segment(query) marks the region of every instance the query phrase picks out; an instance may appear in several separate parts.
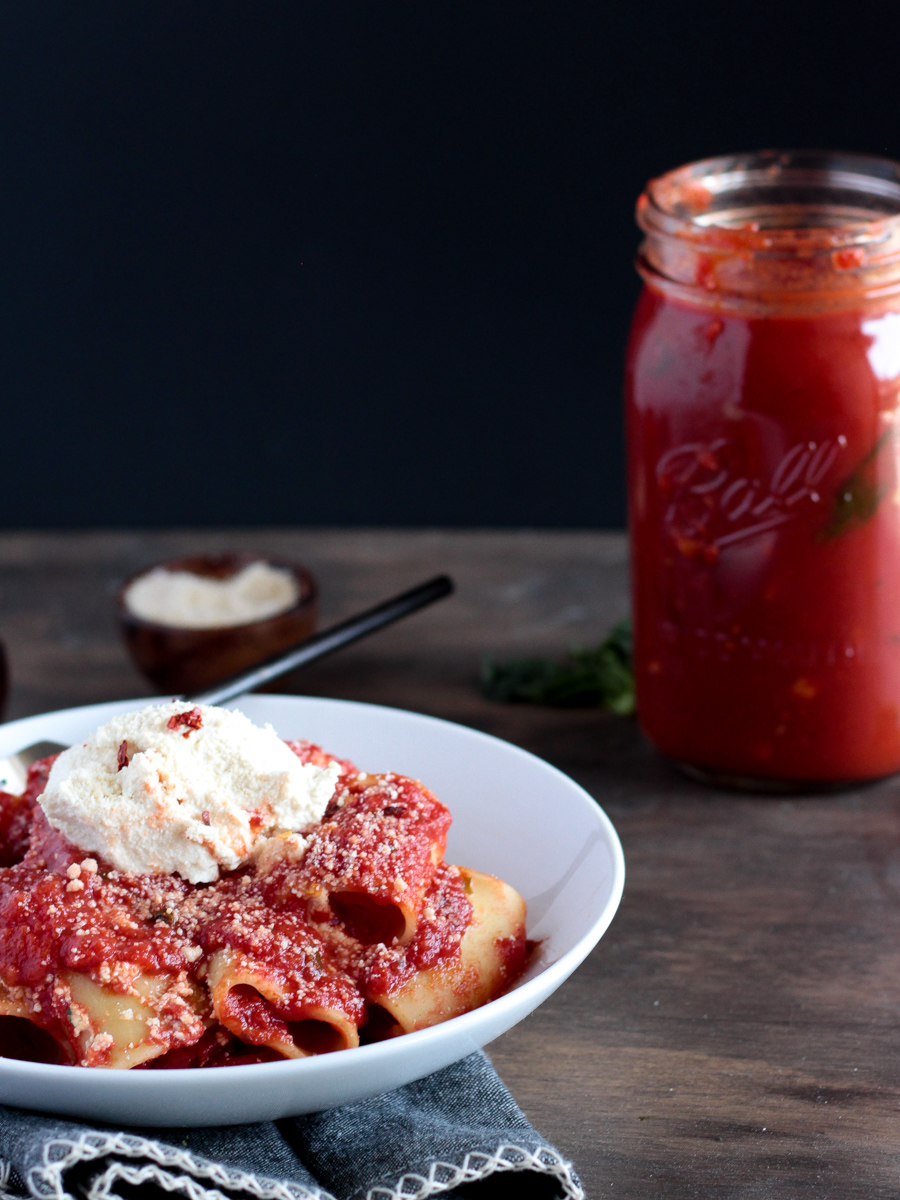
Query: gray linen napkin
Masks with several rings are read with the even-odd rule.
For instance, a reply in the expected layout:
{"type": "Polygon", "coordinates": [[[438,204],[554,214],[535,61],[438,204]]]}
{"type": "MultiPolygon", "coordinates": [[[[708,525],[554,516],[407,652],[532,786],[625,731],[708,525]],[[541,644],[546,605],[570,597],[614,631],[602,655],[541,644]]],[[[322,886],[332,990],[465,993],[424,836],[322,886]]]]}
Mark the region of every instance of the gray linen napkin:
{"type": "Polygon", "coordinates": [[[271,1123],[221,1128],[117,1130],[9,1108],[0,1108],[0,1196],[25,1196],[40,1200],[157,1200],[166,1193],[192,1200],[422,1200],[439,1195],[443,1200],[510,1197],[520,1200],[583,1200],[584,1192],[570,1164],[532,1128],[482,1051],[410,1085],[359,1103],[271,1123]]]}

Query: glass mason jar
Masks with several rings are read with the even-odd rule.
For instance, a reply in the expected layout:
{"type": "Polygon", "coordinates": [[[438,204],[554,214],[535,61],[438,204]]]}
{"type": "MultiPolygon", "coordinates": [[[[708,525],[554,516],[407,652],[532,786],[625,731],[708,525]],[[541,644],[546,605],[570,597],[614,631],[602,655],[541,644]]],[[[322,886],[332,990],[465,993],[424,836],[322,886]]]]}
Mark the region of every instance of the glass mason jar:
{"type": "Polygon", "coordinates": [[[900,489],[898,485],[900,366],[900,164],[864,156],[795,151],[722,157],[688,165],[651,182],[638,202],[637,219],[645,235],[637,265],[645,283],[629,338],[626,391],[636,680],[640,720],[647,735],[661,750],[704,778],[750,787],[787,788],[872,779],[900,770],[900,489]]]}

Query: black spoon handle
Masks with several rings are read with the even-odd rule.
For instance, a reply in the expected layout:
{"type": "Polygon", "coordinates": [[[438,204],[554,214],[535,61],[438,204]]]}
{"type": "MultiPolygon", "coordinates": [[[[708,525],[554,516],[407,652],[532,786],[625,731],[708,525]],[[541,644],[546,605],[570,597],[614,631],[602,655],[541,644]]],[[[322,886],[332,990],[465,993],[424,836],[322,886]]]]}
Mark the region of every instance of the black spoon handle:
{"type": "Polygon", "coordinates": [[[218,704],[251,691],[292,670],[319,659],[396,621],[452,593],[455,588],[449,575],[441,575],[310,637],[289,650],[280,652],[249,669],[185,699],[195,703],[218,704]]]}

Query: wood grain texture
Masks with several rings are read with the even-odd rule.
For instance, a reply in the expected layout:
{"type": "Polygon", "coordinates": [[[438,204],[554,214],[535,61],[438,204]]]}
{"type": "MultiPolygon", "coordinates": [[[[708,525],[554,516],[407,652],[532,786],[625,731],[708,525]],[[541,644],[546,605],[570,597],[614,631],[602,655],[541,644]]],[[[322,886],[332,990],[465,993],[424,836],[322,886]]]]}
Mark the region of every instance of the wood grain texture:
{"type": "Polygon", "coordinates": [[[398,705],[464,722],[515,741],[571,773],[605,805],[624,842],[628,875],[621,913],[588,961],[539,1011],[492,1045],[493,1060],[534,1123],[575,1161],[591,1196],[747,1198],[836,1197],[866,1200],[900,1196],[898,1021],[900,986],[900,786],[896,780],[844,795],[784,800],[741,797],[702,788],[682,777],[645,744],[634,722],[601,715],[489,704],[479,697],[475,681],[484,654],[560,653],[573,642],[596,642],[627,610],[624,538],[604,534],[260,531],[0,535],[0,630],[9,650],[13,686],[9,716],[147,692],[117,639],[112,599],[119,580],[142,565],[184,553],[244,548],[302,558],[321,579],[323,621],[335,620],[443,569],[459,584],[456,597],[298,676],[284,689],[398,705]]]}

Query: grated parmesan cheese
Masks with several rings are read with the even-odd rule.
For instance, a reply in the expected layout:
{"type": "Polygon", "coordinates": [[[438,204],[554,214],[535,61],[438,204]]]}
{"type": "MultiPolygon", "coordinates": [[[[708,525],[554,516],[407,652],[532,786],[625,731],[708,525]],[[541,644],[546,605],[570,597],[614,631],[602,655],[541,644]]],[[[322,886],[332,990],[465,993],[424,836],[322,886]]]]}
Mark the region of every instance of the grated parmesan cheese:
{"type": "Polygon", "coordinates": [[[171,571],[158,567],[137,578],[126,590],[124,600],[129,610],[142,619],[171,627],[201,629],[237,626],[272,617],[293,607],[301,596],[297,579],[290,570],[259,561],[249,564],[233,575],[222,579],[199,575],[186,571],[171,571]]]}

